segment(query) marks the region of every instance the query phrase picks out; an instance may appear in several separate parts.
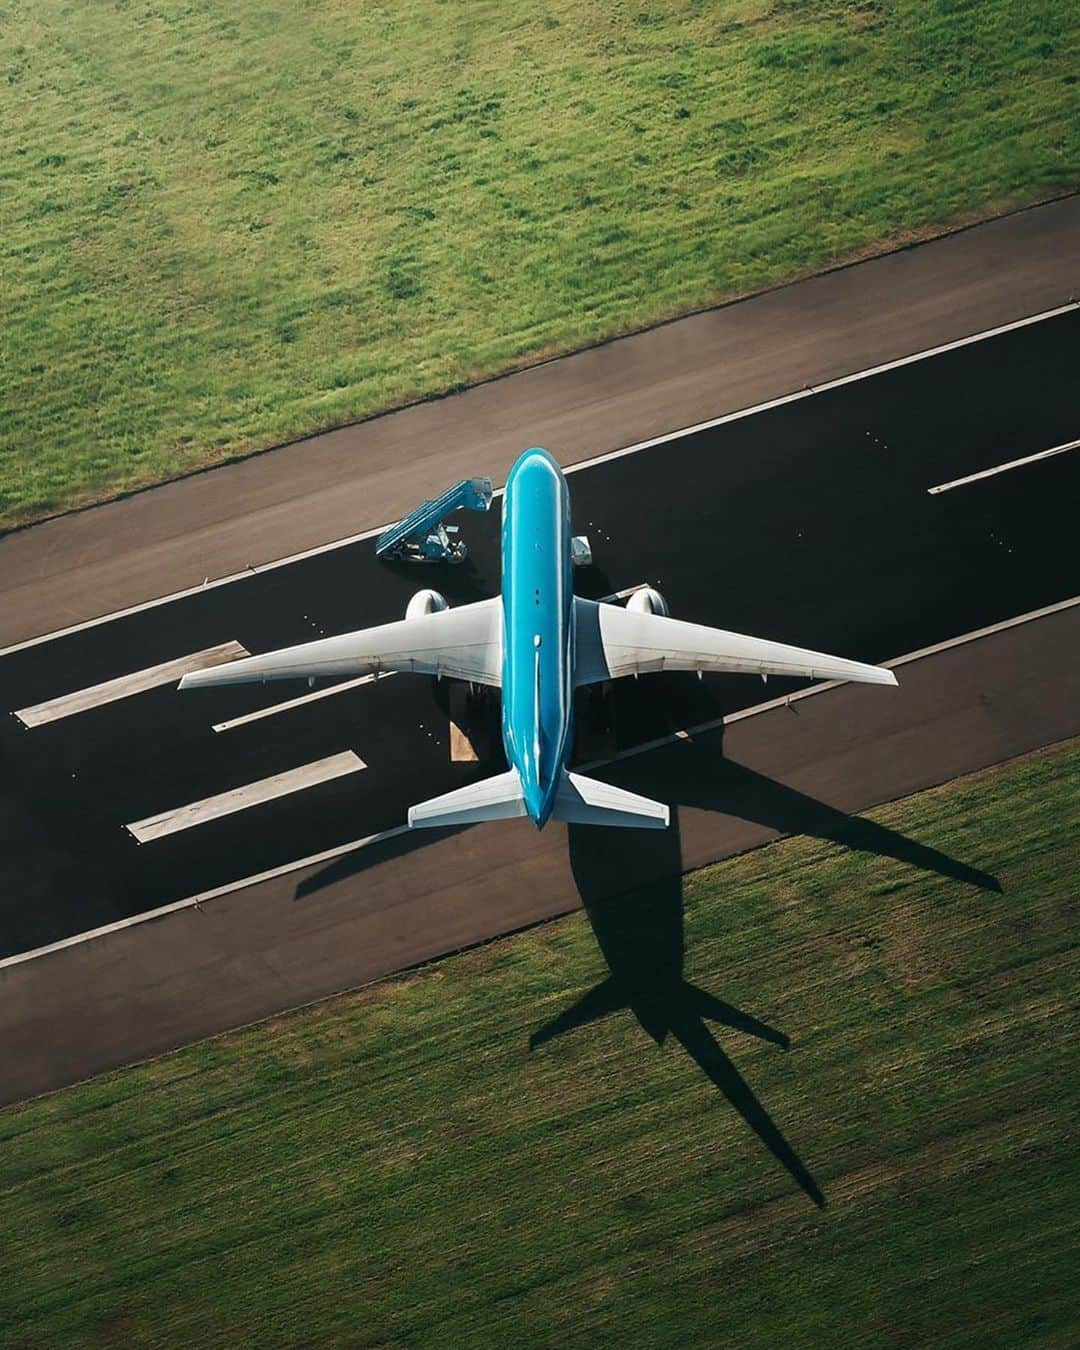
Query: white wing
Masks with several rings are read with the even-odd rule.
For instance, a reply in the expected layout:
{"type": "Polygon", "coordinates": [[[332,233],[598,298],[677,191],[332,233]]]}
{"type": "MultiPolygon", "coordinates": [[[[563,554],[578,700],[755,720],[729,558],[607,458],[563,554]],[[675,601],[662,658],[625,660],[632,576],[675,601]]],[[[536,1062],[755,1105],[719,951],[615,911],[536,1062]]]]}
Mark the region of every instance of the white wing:
{"type": "Polygon", "coordinates": [[[255,656],[184,676],[180,689],[292,678],[345,676],[376,672],[411,672],[457,678],[495,686],[501,683],[501,602],[496,598],[255,656]]]}
{"type": "Polygon", "coordinates": [[[845,680],[896,686],[896,676],[887,669],[784,644],[606,604],[575,598],[577,653],[576,684],[581,685],[632,674],[660,671],[695,670],[845,680]]]}

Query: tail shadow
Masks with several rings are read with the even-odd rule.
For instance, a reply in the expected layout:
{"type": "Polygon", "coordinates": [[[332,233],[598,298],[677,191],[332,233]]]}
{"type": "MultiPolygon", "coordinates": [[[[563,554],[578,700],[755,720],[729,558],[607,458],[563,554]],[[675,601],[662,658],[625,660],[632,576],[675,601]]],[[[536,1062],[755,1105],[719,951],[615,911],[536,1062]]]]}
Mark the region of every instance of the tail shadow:
{"type": "Polygon", "coordinates": [[[709,1029],[709,1021],[758,1037],[787,1050],[790,1038],[779,1030],[688,982],[684,977],[684,943],[681,850],[676,812],[667,831],[638,831],[574,825],[569,828],[569,852],[573,874],[590,923],[609,969],[609,976],[530,1037],[531,1050],[564,1033],[621,1010],[630,1010],[657,1045],[672,1035],[812,1201],[821,1208],[826,1200],[812,1175],[709,1029]]]}

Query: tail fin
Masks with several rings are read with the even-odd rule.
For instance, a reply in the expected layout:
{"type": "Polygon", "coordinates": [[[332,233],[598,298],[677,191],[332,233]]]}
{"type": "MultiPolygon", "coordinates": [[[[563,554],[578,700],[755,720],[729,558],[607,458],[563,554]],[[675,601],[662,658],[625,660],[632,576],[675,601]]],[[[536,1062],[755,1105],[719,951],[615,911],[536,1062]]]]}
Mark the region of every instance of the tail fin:
{"type": "Polygon", "coordinates": [[[571,823],[644,828],[666,828],[669,823],[669,808],[661,803],[576,773],[564,772],[556,800],[552,818],[571,823]]]}
{"type": "Polygon", "coordinates": [[[412,828],[459,825],[525,816],[526,811],[520,778],[516,770],[512,769],[507,772],[409,807],[408,824],[412,828]]]}

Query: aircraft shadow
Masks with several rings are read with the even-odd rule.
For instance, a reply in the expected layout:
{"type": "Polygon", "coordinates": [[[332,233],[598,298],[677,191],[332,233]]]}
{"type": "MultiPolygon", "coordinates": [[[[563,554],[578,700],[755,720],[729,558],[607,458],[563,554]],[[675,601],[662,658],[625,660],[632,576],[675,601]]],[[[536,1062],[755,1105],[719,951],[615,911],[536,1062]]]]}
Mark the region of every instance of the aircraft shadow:
{"type": "MultiPolygon", "coordinates": [[[[833,842],[849,849],[881,856],[985,890],[998,892],[1002,889],[996,877],[888,827],[860,816],[853,816],[723,756],[721,731],[717,730],[697,742],[679,741],[597,771],[605,778],[639,793],[673,804],[696,807],[753,822],[784,835],[806,835],[833,842]]],[[[408,832],[338,859],[300,883],[293,898],[301,900],[379,864],[403,856],[471,826],[408,832]]],[[[665,832],[618,831],[622,841],[607,853],[612,864],[630,849],[624,841],[640,837],[651,841],[658,860],[663,854],[657,841],[665,832]]],[[[676,845],[668,856],[670,872],[681,873],[681,849],[676,845]]]]}
{"type": "Polygon", "coordinates": [[[875,854],[985,890],[1001,892],[998,878],[891,828],[857,815],[852,815],[723,756],[722,735],[718,729],[697,742],[681,741],[615,765],[603,776],[634,791],[671,803],[720,813],[761,825],[784,835],[805,835],[829,841],[854,851],[875,854]]]}
{"type": "Polygon", "coordinates": [[[785,1033],[685,980],[681,850],[677,812],[668,831],[636,831],[574,825],[569,828],[569,854],[576,885],[610,974],[530,1037],[530,1049],[615,1012],[628,1010],[658,1046],[672,1035],[808,1197],[820,1208],[826,1200],[812,1175],[710,1030],[710,1022],[750,1034],[786,1050],[790,1040],[785,1033]]]}
{"type": "Polygon", "coordinates": [[[410,854],[417,850],[462,832],[471,826],[448,826],[441,828],[409,831],[343,855],[303,880],[296,887],[293,897],[294,901],[305,900],[338,883],[361,874],[370,868],[410,854]]]}

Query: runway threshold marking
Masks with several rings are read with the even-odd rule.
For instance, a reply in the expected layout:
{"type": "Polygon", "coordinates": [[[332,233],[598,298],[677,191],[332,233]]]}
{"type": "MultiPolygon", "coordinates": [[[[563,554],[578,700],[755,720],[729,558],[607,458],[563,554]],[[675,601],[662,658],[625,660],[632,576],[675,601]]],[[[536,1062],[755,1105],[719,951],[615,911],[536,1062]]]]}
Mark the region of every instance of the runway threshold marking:
{"type": "Polygon", "coordinates": [[[353,751],[346,751],[195,802],[174,808],[124,826],[141,844],[320,784],[366,768],[365,764],[353,751]]]}
{"type": "Polygon", "coordinates": [[[1064,444],[986,469],[927,489],[929,495],[936,495],[1031,464],[1048,459],[1080,447],[1080,439],[1076,439],[1064,444]]]}
{"type": "MultiPolygon", "coordinates": [[[[410,826],[402,824],[245,877],[133,916],[20,953],[0,959],[0,970],[46,956],[55,952],[188,909],[199,909],[205,903],[308,867],[317,866],[409,833],[410,826]]],[[[895,668],[1080,605],[1080,596],[1071,598],[896,658],[882,664],[895,668]]],[[[818,695],[837,688],[840,682],[831,681],[809,687],[788,697],[780,697],[726,716],[721,722],[728,724],[788,706],[797,700],[818,695]]],[[[668,741],[689,739],[693,735],[717,727],[717,722],[681,730],[662,740],[631,748],[621,757],[642,753],[668,741]]],[[[597,761],[597,766],[615,761],[597,761]]]]}
{"type": "Polygon", "coordinates": [[[14,715],[27,727],[35,727],[68,717],[178,680],[185,674],[223,664],[248,655],[246,648],[236,641],[229,641],[210,648],[92,686],[16,711],[14,715]]]}
{"type": "Polygon", "coordinates": [[[212,730],[216,733],[222,733],[295,708],[389,678],[398,672],[389,671],[368,674],[337,685],[293,698],[213,725],[212,730]]]}
{"type": "MultiPolygon", "coordinates": [[[[1071,301],[1066,304],[868,368],[814,385],[689,426],[563,467],[565,474],[575,473],[647,449],[692,435],[943,354],[1080,309],[1080,301],[1071,301]]],[[[387,523],[218,578],[90,619],[0,648],[0,658],[197,594],[202,591],[223,586],[375,537],[389,527],[387,523]]],[[[493,495],[500,496],[505,489],[499,487],[493,495]]]]}

